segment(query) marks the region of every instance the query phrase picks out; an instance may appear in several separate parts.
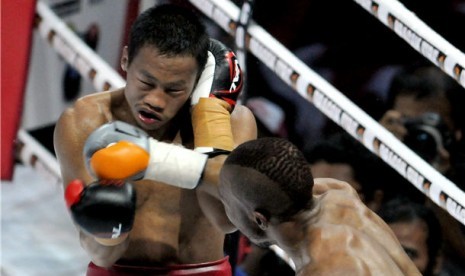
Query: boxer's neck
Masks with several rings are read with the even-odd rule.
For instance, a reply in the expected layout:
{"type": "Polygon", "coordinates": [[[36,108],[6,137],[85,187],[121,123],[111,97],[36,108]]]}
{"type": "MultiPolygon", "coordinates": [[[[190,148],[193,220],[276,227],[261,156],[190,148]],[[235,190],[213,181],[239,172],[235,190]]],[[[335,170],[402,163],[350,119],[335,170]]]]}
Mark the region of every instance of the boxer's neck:
{"type": "Polygon", "coordinates": [[[276,236],[277,245],[285,251],[291,257],[299,268],[299,264],[304,265],[310,261],[307,253],[308,235],[308,229],[317,222],[320,211],[320,206],[317,200],[312,205],[312,209],[304,209],[296,214],[288,221],[281,223],[277,226],[276,226],[278,234],[276,236]]]}

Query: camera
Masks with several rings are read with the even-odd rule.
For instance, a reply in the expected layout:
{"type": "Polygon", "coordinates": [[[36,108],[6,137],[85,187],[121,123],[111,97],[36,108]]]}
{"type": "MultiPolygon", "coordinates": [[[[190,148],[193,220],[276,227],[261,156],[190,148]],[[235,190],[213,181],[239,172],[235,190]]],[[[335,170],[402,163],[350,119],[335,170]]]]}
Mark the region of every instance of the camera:
{"type": "Polygon", "coordinates": [[[444,147],[442,148],[448,149],[452,143],[452,137],[449,129],[439,114],[431,112],[427,112],[418,117],[405,119],[403,123],[407,130],[407,134],[404,138],[404,143],[425,160],[430,163],[436,159],[439,148],[444,147]]]}

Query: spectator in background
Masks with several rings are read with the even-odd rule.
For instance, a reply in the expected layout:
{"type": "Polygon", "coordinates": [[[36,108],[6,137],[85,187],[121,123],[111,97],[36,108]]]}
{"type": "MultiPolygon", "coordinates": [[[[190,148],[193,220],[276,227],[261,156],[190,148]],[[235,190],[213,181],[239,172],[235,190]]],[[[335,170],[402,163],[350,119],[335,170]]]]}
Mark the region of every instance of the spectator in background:
{"type": "Polygon", "coordinates": [[[463,141],[465,118],[465,91],[458,83],[436,67],[431,65],[415,65],[406,67],[395,75],[390,86],[387,101],[387,110],[380,120],[381,124],[394,134],[398,138],[415,151],[440,172],[446,175],[453,181],[457,181],[459,186],[464,187],[461,183],[463,179],[456,167],[463,165],[463,141]]]}
{"type": "Polygon", "coordinates": [[[414,199],[419,202],[424,202],[424,196],[409,184],[403,186],[397,185],[403,179],[396,172],[368,150],[360,143],[344,131],[341,130],[329,136],[324,140],[319,142],[314,146],[304,151],[305,157],[311,165],[312,173],[316,178],[325,177],[334,178],[348,182],[358,193],[362,201],[372,210],[376,212],[383,203],[398,194],[401,193],[414,199]]]}
{"type": "Polygon", "coordinates": [[[348,182],[357,192],[362,201],[371,209],[376,211],[382,202],[383,194],[382,190],[375,186],[377,182],[369,180],[368,170],[362,168],[370,163],[363,159],[369,157],[364,150],[357,147],[360,151],[353,152],[353,148],[343,145],[349,143],[353,146],[357,146],[357,141],[341,133],[332,137],[336,139],[325,140],[321,141],[308,150],[304,152],[306,158],[311,165],[312,175],[317,178],[329,177],[348,182]]]}
{"type": "MultiPolygon", "coordinates": [[[[70,102],[76,99],[81,91],[81,74],[70,64],[66,64],[65,71],[63,77],[62,85],[63,89],[64,97],[65,101],[70,102]]],[[[91,23],[85,32],[81,33],[77,33],[76,29],[76,28],[73,24],[69,24],[70,28],[75,31],[84,42],[88,45],[90,49],[96,51],[98,44],[100,36],[100,29],[97,23],[91,23]]]]}
{"type": "MultiPolygon", "coordinates": [[[[461,189],[465,190],[464,148],[465,102],[465,91],[457,82],[433,65],[420,65],[416,64],[404,68],[395,75],[390,86],[387,101],[388,111],[380,118],[380,123],[393,133],[397,137],[414,150],[429,163],[453,182],[461,189]]],[[[430,201],[427,201],[436,214],[441,224],[444,235],[444,257],[449,266],[465,271],[465,227],[443,209],[430,201]]]]}
{"type": "Polygon", "coordinates": [[[416,203],[404,197],[398,197],[389,201],[380,208],[378,214],[391,228],[406,252],[420,271],[424,276],[443,275],[439,273],[441,266],[441,258],[442,236],[441,228],[438,220],[434,212],[423,204],[416,203]]]}

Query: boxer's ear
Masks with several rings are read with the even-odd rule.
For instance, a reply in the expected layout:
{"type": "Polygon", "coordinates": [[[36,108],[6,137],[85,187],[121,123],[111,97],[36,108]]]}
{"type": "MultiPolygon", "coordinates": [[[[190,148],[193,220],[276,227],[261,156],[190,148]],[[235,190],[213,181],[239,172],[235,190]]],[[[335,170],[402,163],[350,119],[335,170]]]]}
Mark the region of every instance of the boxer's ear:
{"type": "Polygon", "coordinates": [[[128,63],[128,48],[126,45],[123,49],[120,62],[120,65],[123,71],[125,72],[127,71],[128,63]]]}
{"type": "Polygon", "coordinates": [[[253,215],[256,223],[259,228],[264,231],[268,228],[268,222],[269,222],[266,216],[260,212],[258,211],[254,211],[253,215]]]}

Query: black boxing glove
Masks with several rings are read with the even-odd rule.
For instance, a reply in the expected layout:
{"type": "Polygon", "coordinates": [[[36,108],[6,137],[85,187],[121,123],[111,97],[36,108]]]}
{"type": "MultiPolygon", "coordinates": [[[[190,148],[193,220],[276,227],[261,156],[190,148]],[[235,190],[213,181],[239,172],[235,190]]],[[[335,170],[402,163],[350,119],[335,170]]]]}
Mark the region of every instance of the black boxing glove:
{"type": "Polygon", "coordinates": [[[107,245],[114,245],[119,243],[126,238],[133,225],[135,215],[136,201],[136,191],[131,183],[122,182],[118,182],[103,185],[98,182],[94,182],[87,186],[80,180],[74,180],[70,182],[65,191],[65,200],[74,221],[83,231],[95,237],[98,242],[107,245]]]}
{"type": "Polygon", "coordinates": [[[233,51],[217,40],[210,39],[210,43],[208,55],[208,59],[198,83],[192,95],[191,102],[193,106],[192,111],[192,120],[194,132],[194,140],[195,150],[208,154],[212,156],[222,153],[228,153],[234,148],[234,143],[231,129],[230,114],[233,110],[243,86],[243,78],[241,70],[236,57],[233,51]]]}
{"type": "Polygon", "coordinates": [[[208,55],[208,59],[197,85],[192,94],[191,103],[192,105],[196,105],[199,101],[200,98],[216,98],[222,100],[229,105],[224,107],[231,112],[234,108],[243,87],[243,77],[241,68],[233,51],[217,40],[211,38],[210,41],[208,55]]]}

